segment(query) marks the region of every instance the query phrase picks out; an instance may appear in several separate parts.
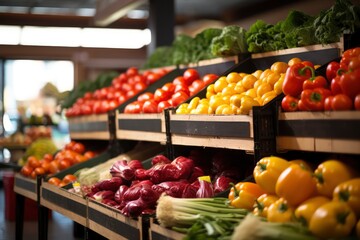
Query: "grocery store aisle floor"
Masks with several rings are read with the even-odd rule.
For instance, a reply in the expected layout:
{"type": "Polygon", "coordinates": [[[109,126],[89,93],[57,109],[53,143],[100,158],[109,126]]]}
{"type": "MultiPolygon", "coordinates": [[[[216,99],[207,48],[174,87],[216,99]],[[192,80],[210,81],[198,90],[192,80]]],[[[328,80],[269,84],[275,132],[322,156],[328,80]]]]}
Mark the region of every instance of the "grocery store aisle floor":
{"type": "MultiPolygon", "coordinates": [[[[75,238],[73,233],[74,229],[74,222],[71,220],[56,212],[52,212],[52,219],[49,220],[48,233],[48,240],[68,240],[83,239],[81,238],[75,238]]],[[[5,218],[5,202],[4,189],[1,182],[0,191],[0,240],[15,240],[15,221],[7,221],[5,218]]],[[[28,240],[33,240],[38,239],[38,226],[37,221],[25,221],[24,224],[23,235],[23,239],[28,240]]]]}

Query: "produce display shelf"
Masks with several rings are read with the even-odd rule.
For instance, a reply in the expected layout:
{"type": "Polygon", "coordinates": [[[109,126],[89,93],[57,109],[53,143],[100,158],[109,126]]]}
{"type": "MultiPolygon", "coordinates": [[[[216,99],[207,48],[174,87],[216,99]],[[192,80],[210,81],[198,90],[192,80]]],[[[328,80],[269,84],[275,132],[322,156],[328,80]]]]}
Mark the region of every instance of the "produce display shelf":
{"type": "Polygon", "coordinates": [[[179,114],[170,114],[170,132],[172,135],[172,144],[177,145],[186,145],[210,147],[216,147],[238,149],[252,151],[255,149],[254,148],[252,116],[246,115],[205,115],[185,114],[187,115],[179,114]]]}
{"type": "Polygon", "coordinates": [[[88,204],[88,228],[93,231],[109,239],[144,239],[143,225],[141,217],[134,219],[127,217],[122,214],[116,209],[103,204],[92,199],[89,199],[88,204]]]}
{"type": "Polygon", "coordinates": [[[94,115],[84,116],[72,117],[68,119],[69,125],[70,139],[89,139],[108,140],[110,139],[109,122],[109,118],[108,114],[97,114],[99,115],[92,114],[94,115]]]}
{"type": "Polygon", "coordinates": [[[135,140],[152,141],[158,142],[165,143],[166,139],[164,114],[133,114],[117,113],[116,118],[116,135],[117,139],[135,140]]]}
{"type": "Polygon", "coordinates": [[[158,224],[154,218],[150,218],[149,238],[151,240],[173,240],[182,239],[186,236],[184,234],[177,232],[167,228],[163,227],[158,224]]]}
{"type": "Polygon", "coordinates": [[[360,111],[327,111],[325,112],[291,112],[279,113],[277,147],[280,150],[296,150],[320,152],[340,153],[351,154],[360,154],[360,128],[354,126],[360,126],[360,111]]]}
{"type": "Polygon", "coordinates": [[[37,201],[37,183],[36,179],[31,179],[27,177],[22,176],[20,173],[16,173],[14,177],[14,192],[28,198],[32,200],[37,201]]]}
{"type": "Polygon", "coordinates": [[[41,194],[40,203],[41,205],[57,212],[82,225],[87,226],[87,200],[81,195],[70,192],[66,189],[50,184],[44,181],[41,186],[41,194]]]}

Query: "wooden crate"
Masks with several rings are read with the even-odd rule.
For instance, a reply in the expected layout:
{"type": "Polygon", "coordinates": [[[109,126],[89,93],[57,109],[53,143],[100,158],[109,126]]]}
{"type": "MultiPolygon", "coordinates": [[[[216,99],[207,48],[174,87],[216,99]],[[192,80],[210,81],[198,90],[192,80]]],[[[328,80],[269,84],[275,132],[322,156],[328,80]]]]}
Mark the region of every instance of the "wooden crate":
{"type": "Polygon", "coordinates": [[[110,139],[109,122],[109,116],[106,112],[106,114],[91,115],[85,116],[72,117],[68,119],[69,123],[69,130],[71,139],[89,139],[108,140],[110,139]]]}
{"type": "Polygon", "coordinates": [[[360,154],[360,127],[360,115],[360,111],[333,111],[329,112],[287,112],[279,114],[277,144],[278,151],[287,150],[295,150],[321,152],[339,153],[360,154]]]}
{"type": "Polygon", "coordinates": [[[37,201],[37,180],[35,179],[31,179],[27,177],[22,176],[20,173],[16,173],[14,179],[14,192],[16,193],[24,196],[35,201],[37,201]]]}
{"type": "Polygon", "coordinates": [[[128,114],[116,112],[116,135],[117,139],[135,140],[144,141],[153,141],[162,143],[166,143],[165,124],[164,114],[128,114]]]}
{"type": "Polygon", "coordinates": [[[177,232],[167,228],[163,227],[158,224],[154,218],[151,218],[150,221],[149,236],[149,240],[179,240],[184,238],[185,236],[184,234],[177,232]]]}
{"type": "Polygon", "coordinates": [[[134,219],[127,217],[122,214],[116,209],[96,201],[92,199],[89,199],[88,206],[88,228],[109,239],[143,239],[143,226],[141,217],[134,219]]]}
{"type": "Polygon", "coordinates": [[[187,115],[178,114],[170,114],[170,131],[172,135],[172,144],[177,145],[182,145],[201,146],[221,148],[238,149],[252,151],[254,150],[253,129],[253,119],[251,115],[195,115],[191,114],[187,115]]]}
{"type": "Polygon", "coordinates": [[[82,225],[87,227],[87,200],[82,195],[73,193],[68,191],[67,189],[58,187],[50,184],[44,181],[41,186],[41,194],[40,203],[41,205],[57,212],[82,225]]]}

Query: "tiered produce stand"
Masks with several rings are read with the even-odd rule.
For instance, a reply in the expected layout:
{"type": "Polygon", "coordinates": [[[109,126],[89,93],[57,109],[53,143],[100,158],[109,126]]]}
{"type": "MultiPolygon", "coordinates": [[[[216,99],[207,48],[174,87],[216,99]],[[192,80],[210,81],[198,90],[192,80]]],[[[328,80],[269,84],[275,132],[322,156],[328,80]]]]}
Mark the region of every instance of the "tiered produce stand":
{"type": "MultiPolygon", "coordinates": [[[[136,99],[138,95],[129,100],[118,109],[107,114],[74,117],[69,119],[71,139],[79,139],[103,141],[131,140],[157,142],[170,148],[179,145],[242,150],[249,154],[253,154],[254,162],[265,156],[292,150],[316,152],[355,154],[360,154],[360,133],[358,128],[354,127],[360,124],[360,112],[305,112],[285,113],[280,111],[280,103],[283,95],[278,96],[264,106],[253,108],[249,115],[176,114],[174,109],[154,114],[131,114],[123,113],[126,104],[136,99]]],[[[173,239],[182,239],[184,235],[159,225],[154,218],[145,217],[132,218],[122,215],[119,210],[78,194],[67,191],[69,186],[61,188],[50,184],[44,178],[39,187],[37,182],[17,174],[15,180],[15,193],[38,201],[41,206],[60,213],[85,227],[109,239],[148,239],[152,240],[173,239]],[[37,189],[41,189],[40,200],[38,194],[37,189]]],[[[204,73],[208,71],[215,72],[222,76],[234,71],[250,73],[258,69],[269,68],[275,61],[288,61],[292,58],[297,57],[322,65],[340,56],[342,43],[330,45],[325,47],[321,45],[261,54],[256,54],[239,62],[227,62],[198,66],[198,70],[204,73]]],[[[113,156],[110,151],[106,154],[59,173],[62,177],[67,173],[75,171],[85,167],[91,167],[108,159],[113,156]]],[[[175,69],[145,91],[153,91],[164,83],[171,81],[174,77],[183,73],[183,69],[175,69]]],[[[206,87],[195,96],[204,97],[206,93],[206,87]]],[[[38,228],[47,228],[47,223],[43,223],[38,228]]]]}

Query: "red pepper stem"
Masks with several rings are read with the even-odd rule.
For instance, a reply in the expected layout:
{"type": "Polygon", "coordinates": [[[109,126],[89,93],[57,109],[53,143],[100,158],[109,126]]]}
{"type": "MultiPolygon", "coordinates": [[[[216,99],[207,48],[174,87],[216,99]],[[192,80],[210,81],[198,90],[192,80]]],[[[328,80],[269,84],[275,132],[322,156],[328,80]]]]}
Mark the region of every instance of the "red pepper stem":
{"type": "Polygon", "coordinates": [[[309,80],[312,81],[316,78],[315,71],[315,69],[313,67],[309,66],[306,66],[304,67],[299,70],[299,74],[301,75],[305,75],[305,71],[308,70],[312,71],[311,72],[311,78],[310,76],[309,80]]]}

